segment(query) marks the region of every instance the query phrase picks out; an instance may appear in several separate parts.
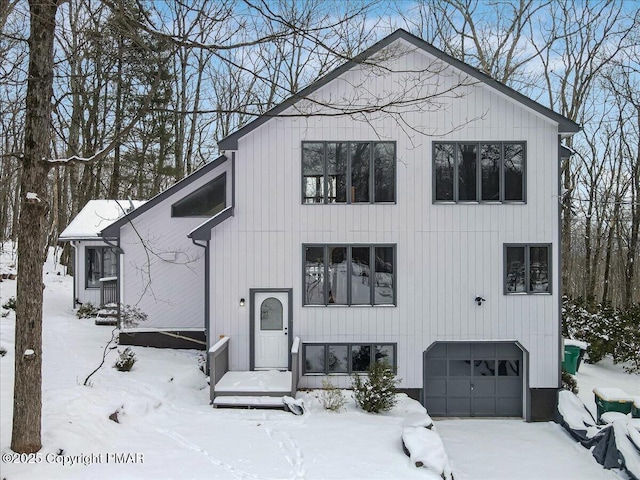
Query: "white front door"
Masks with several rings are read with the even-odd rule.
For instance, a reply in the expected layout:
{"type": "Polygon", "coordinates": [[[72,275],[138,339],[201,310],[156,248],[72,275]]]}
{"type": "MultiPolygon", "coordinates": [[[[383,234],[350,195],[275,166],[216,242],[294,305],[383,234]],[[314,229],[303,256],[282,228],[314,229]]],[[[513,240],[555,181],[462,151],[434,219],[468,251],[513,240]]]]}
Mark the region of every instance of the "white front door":
{"type": "Polygon", "coordinates": [[[289,293],[285,291],[279,292],[255,292],[253,307],[254,311],[255,327],[254,333],[255,337],[255,369],[288,369],[288,343],[289,293]]]}

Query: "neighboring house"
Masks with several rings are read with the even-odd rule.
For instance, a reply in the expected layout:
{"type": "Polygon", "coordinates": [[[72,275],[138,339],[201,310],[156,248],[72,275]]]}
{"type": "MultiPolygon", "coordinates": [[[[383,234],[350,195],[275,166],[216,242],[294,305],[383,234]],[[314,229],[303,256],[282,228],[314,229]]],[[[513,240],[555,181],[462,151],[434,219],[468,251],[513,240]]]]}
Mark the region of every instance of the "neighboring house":
{"type": "Polygon", "coordinates": [[[121,293],[137,298],[150,318],[162,318],[164,328],[189,320],[204,322],[211,355],[212,398],[216,395],[219,377],[226,371],[289,370],[301,388],[320,387],[327,378],[340,387],[350,386],[350,375],[364,372],[373,361],[384,359],[397,368],[401,389],[422,401],[432,415],[465,416],[512,416],[542,421],[553,417],[560,380],[560,160],[569,153],[559,142],[579,131],[580,126],[446,54],[400,29],[271,111],[219,142],[221,157],[101,232],[124,250],[121,293]],[[191,211],[202,193],[206,207],[185,216],[178,211],[191,211]],[[364,113],[361,109],[384,104],[385,108],[364,113]],[[207,197],[201,189],[208,185],[216,192],[207,197]],[[176,274],[162,273],[170,263],[176,274]],[[224,205],[210,198],[224,196],[224,205]]]}
{"type": "MultiPolygon", "coordinates": [[[[104,241],[99,235],[102,229],[117,219],[122,217],[144,203],[143,201],[117,200],[90,200],[59,236],[59,242],[69,242],[73,248],[74,282],[73,305],[74,309],[78,304],[90,303],[96,306],[101,306],[101,295],[104,296],[104,285],[115,284],[114,280],[118,273],[117,250],[114,246],[104,241]]],[[[106,303],[116,298],[108,299],[106,303]]]]}

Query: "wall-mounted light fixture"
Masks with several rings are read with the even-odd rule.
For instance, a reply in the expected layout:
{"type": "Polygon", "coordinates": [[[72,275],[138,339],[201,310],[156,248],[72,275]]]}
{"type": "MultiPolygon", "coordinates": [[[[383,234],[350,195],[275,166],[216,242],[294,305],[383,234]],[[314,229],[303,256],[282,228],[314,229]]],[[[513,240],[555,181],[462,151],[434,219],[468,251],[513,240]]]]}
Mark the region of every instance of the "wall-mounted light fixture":
{"type": "Polygon", "coordinates": [[[239,303],[240,307],[244,307],[245,305],[245,298],[241,298],[239,303]]]}
{"type": "Polygon", "coordinates": [[[486,301],[482,296],[476,296],[474,300],[477,304],[478,306],[482,306],[482,303],[486,301]]]}

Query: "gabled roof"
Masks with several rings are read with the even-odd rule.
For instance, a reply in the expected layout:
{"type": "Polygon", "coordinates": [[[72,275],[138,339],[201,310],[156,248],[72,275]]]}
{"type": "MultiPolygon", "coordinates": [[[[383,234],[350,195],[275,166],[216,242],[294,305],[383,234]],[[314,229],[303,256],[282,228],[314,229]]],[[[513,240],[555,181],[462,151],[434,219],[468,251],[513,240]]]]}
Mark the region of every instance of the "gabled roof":
{"type": "Polygon", "coordinates": [[[398,39],[402,39],[442,61],[447,63],[495,89],[509,97],[556,122],[559,124],[559,133],[572,134],[580,131],[581,127],[576,123],[496,80],[477,69],[447,54],[416,36],[402,29],[399,29],[367,49],[353,59],[346,62],[299,92],[268,111],[232,134],[219,141],[218,146],[220,150],[238,150],[238,140],[304,98],[325,85],[398,39]]]}
{"type": "Polygon", "coordinates": [[[204,165],[200,168],[157,195],[132,212],[114,222],[105,228],[100,232],[100,236],[104,238],[112,238],[119,237],[119,230],[124,224],[128,223],[143,213],[147,211],[170,196],[184,188],[224,163],[227,159],[223,154],[214,160],[204,165]]]}
{"type": "Polygon", "coordinates": [[[102,230],[113,222],[139,207],[145,203],[144,201],[134,200],[90,200],[59,236],[59,241],[86,240],[95,239],[99,239],[102,230]]]}
{"type": "Polygon", "coordinates": [[[225,220],[234,216],[234,206],[229,206],[224,209],[192,230],[192,231],[188,233],[187,237],[193,240],[211,240],[211,229],[223,222],[225,220]]]}

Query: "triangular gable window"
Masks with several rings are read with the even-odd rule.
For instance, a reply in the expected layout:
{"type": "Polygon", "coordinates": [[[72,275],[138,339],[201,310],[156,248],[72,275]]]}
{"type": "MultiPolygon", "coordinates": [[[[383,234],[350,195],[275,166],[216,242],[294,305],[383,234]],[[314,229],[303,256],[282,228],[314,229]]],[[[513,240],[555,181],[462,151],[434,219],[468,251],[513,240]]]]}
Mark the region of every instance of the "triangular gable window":
{"type": "Polygon", "coordinates": [[[226,174],[223,174],[196,190],[184,198],[172,205],[172,217],[211,217],[223,210],[226,205],[226,174]]]}

